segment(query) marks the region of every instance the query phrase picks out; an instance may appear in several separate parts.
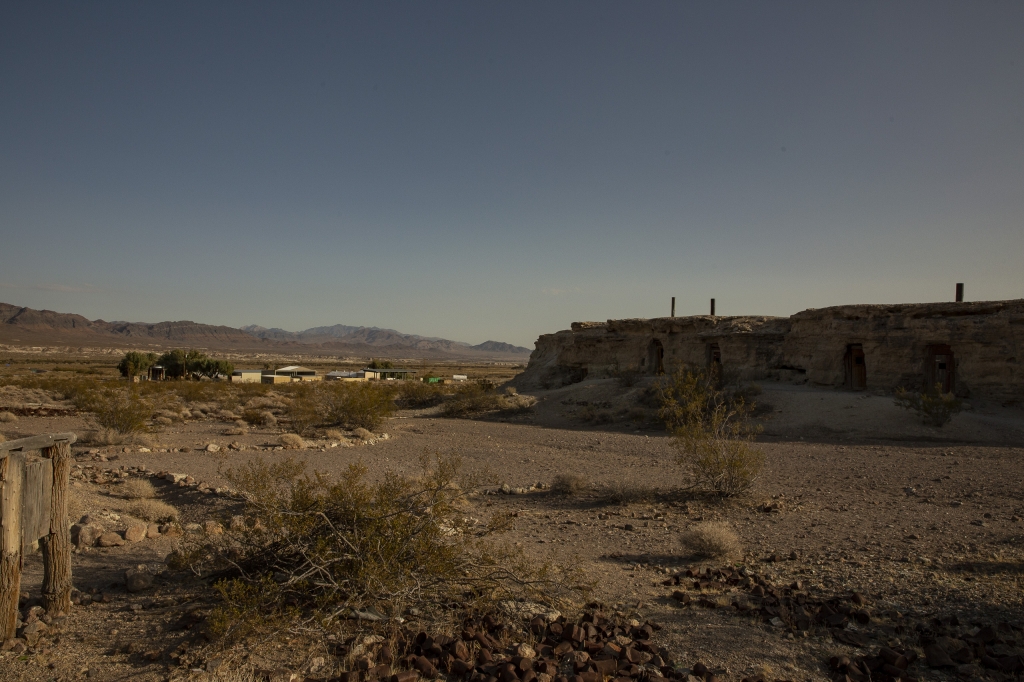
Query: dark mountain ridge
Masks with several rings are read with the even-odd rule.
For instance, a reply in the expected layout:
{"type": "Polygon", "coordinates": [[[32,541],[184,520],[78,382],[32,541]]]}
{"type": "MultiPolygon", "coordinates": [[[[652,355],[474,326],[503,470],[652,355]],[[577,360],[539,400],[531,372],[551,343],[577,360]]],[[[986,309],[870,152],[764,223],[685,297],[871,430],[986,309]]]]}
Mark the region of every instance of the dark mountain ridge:
{"type": "Polygon", "coordinates": [[[250,325],[240,329],[221,325],[211,325],[189,321],[169,321],[154,323],[90,320],[80,315],[33,309],[0,303],[0,343],[43,345],[100,345],[127,346],[143,344],[150,346],[199,346],[209,348],[244,350],[298,350],[307,345],[312,352],[319,350],[341,354],[388,357],[465,358],[504,357],[524,359],[530,350],[509,344],[491,341],[475,346],[445,339],[406,334],[391,329],[338,325],[315,327],[300,332],[250,325]]]}

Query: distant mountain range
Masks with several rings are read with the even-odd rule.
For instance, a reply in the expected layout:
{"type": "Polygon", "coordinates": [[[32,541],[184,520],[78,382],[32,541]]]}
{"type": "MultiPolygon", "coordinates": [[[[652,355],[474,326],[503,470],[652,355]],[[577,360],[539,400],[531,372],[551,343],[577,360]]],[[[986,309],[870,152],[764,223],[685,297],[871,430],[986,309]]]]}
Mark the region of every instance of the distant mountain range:
{"type": "Polygon", "coordinates": [[[312,352],[325,352],[354,356],[448,359],[503,358],[525,360],[531,351],[508,343],[489,341],[475,345],[439,338],[407,334],[389,329],[340,325],[317,327],[298,332],[252,325],[237,328],[184,321],[149,323],[90,320],[80,315],[33,309],[0,303],[0,343],[32,345],[195,346],[214,349],[276,351],[301,351],[304,345],[312,352]]]}

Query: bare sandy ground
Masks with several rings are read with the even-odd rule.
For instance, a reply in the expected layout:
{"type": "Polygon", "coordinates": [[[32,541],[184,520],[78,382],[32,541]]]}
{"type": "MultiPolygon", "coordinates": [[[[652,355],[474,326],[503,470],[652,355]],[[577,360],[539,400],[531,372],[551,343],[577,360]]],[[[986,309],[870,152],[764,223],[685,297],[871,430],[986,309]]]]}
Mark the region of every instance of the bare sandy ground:
{"type": "MultiPolygon", "coordinates": [[[[821,631],[802,636],[726,608],[682,607],[662,581],[672,572],[702,565],[688,557],[678,538],[687,529],[706,520],[724,520],[738,532],[745,550],[744,565],[782,584],[801,579],[813,596],[863,593],[878,612],[896,610],[919,623],[950,612],[965,622],[1021,622],[1024,558],[1024,419],[1019,411],[976,405],[942,430],[920,425],[887,398],[780,384],[764,385],[760,400],[771,405],[761,445],[767,455],[767,469],[750,494],[724,501],[681,494],[684,481],[671,440],[664,432],[623,419],[598,427],[578,422],[579,402],[618,405],[624,391],[612,382],[593,381],[542,394],[534,415],[474,420],[443,419],[433,410],[401,412],[383,427],[389,438],[353,447],[321,447],[292,452],[272,449],[279,432],[258,429],[241,436],[225,436],[225,423],[203,420],[170,427],[158,435],[156,449],[193,448],[191,452],[139,452],[137,447],[102,447],[106,462],[76,446],[81,466],[96,470],[136,467],[189,474],[209,487],[227,485],[221,472],[257,456],[272,460],[299,455],[313,469],[334,473],[361,461],[375,476],[387,469],[415,474],[422,454],[459,454],[466,468],[491,482],[473,502],[474,513],[506,512],[515,515],[515,527],[506,537],[538,560],[549,562],[594,584],[594,597],[625,613],[664,624],[659,639],[687,666],[701,660],[729,680],[761,672],[772,679],[829,680],[828,657],[858,651],[821,631]],[[582,476],[590,487],[565,498],[542,488],[563,472],[582,476]],[[609,499],[605,487],[622,484],[631,492],[626,501],[609,499]],[[225,446],[218,454],[196,450],[211,443],[225,446]],[[533,491],[501,494],[501,485],[533,491]],[[245,450],[226,449],[234,441],[245,450]]],[[[95,549],[75,556],[76,584],[108,595],[110,602],[75,609],[55,643],[31,655],[0,654],[2,679],[78,679],[91,669],[96,679],[200,679],[206,674],[179,667],[171,655],[189,633],[180,627],[191,596],[186,586],[169,584],[150,594],[128,595],[120,584],[124,568],[140,562],[159,563],[173,547],[173,539],[161,538],[119,548],[95,549]]],[[[186,524],[230,512],[231,502],[222,497],[163,485],[160,495],[180,508],[186,524]]],[[[0,428],[7,436],[83,429],[80,417],[26,417],[0,428]]],[[[113,485],[80,485],[97,513],[112,512],[118,503],[113,485]]],[[[27,560],[27,589],[37,592],[40,570],[37,556],[27,560]]],[[[891,628],[872,642],[894,646],[910,641],[891,628]]],[[[925,679],[952,679],[957,673],[925,670],[925,679]]]]}

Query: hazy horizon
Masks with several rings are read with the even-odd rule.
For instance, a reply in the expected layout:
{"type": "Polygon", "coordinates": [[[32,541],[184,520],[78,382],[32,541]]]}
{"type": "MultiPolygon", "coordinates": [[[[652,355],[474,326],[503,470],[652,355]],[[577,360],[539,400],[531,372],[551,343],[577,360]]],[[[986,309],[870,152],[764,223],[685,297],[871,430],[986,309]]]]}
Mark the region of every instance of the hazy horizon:
{"type": "Polygon", "coordinates": [[[42,3],[0,6],[0,131],[0,301],[109,320],[197,322],[300,330],[337,324],[374,327],[477,344],[491,339],[531,348],[538,335],[568,328],[571,321],[667,316],[674,295],[677,315],[704,314],[713,296],[720,315],[783,315],[837,304],[952,301],[955,282],[965,282],[968,301],[1024,298],[1024,14],[1021,3],[515,3],[94,4],[42,3]]]}

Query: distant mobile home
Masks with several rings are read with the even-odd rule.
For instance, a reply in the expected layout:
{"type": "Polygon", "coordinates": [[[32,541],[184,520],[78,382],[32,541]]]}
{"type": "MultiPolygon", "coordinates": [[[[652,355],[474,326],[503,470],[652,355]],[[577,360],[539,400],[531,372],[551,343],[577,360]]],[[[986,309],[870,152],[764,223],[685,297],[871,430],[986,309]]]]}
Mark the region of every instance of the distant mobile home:
{"type": "Polygon", "coordinates": [[[287,366],[273,370],[266,370],[261,373],[261,382],[265,384],[271,384],[286,383],[296,381],[320,381],[324,378],[317,374],[315,370],[310,369],[299,366],[287,366]]]}
{"type": "Polygon", "coordinates": [[[366,381],[367,379],[365,372],[361,371],[333,371],[328,373],[324,377],[326,381],[366,381]]]}

